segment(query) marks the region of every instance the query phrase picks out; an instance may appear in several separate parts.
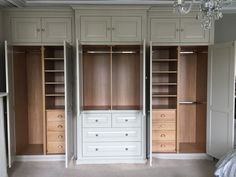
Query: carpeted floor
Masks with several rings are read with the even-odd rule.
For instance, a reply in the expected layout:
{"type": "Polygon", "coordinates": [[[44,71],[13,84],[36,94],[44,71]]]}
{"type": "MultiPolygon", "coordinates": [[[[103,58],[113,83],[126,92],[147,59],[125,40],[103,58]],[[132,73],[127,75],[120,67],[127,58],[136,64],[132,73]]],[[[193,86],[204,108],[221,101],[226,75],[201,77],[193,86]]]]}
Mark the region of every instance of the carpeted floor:
{"type": "Polygon", "coordinates": [[[77,166],[67,169],[64,168],[64,162],[28,162],[16,163],[9,173],[9,177],[214,177],[213,173],[215,164],[215,162],[206,160],[158,160],[160,159],[154,161],[152,168],[147,165],[140,164],[136,165],[128,164],[104,165],[81,165],[77,166]]]}

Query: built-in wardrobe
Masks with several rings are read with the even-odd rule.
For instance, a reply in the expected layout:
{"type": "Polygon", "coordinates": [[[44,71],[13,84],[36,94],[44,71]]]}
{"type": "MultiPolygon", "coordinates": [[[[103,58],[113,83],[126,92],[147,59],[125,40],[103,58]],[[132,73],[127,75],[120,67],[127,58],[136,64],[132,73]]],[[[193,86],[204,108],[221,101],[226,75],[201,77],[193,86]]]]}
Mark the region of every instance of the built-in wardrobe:
{"type": "Polygon", "coordinates": [[[150,50],[150,121],[150,149],[151,157],[163,153],[206,153],[206,140],[207,92],[208,48],[207,46],[156,46],[151,43],[150,50]]]}
{"type": "Polygon", "coordinates": [[[144,76],[145,70],[145,44],[125,45],[83,45],[78,43],[77,48],[79,56],[77,62],[79,83],[80,95],[78,95],[80,111],[78,123],[78,158],[77,163],[97,163],[143,161],[145,160],[145,100],[145,80],[144,76]]]}
{"type": "Polygon", "coordinates": [[[66,163],[68,163],[71,150],[71,145],[68,143],[72,137],[70,132],[72,120],[72,82],[70,50],[70,46],[65,41],[64,45],[50,46],[42,45],[44,46],[10,46],[5,41],[6,65],[6,71],[7,91],[9,95],[7,101],[8,116],[7,120],[8,124],[8,157],[9,165],[10,167],[14,160],[35,158],[44,156],[50,158],[58,157],[65,158],[66,154],[66,163]]]}

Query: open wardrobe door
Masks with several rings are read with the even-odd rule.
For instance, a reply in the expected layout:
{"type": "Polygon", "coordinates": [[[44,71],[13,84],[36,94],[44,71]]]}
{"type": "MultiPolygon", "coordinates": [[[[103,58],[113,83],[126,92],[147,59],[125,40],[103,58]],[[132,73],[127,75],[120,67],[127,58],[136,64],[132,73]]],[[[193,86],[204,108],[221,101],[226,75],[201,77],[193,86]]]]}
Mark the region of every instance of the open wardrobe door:
{"type": "Polygon", "coordinates": [[[5,43],[5,61],[6,79],[6,91],[8,95],[7,98],[7,140],[8,150],[7,148],[8,156],[8,167],[11,168],[14,161],[15,153],[15,134],[14,129],[15,131],[14,112],[14,97],[13,92],[14,86],[12,80],[13,82],[13,47],[9,46],[6,40],[5,43]]]}
{"type": "Polygon", "coordinates": [[[66,156],[65,163],[66,169],[72,161],[74,156],[74,140],[73,121],[72,102],[72,75],[72,67],[71,48],[69,44],[65,42],[64,43],[64,68],[65,88],[65,135],[66,139],[65,143],[66,143],[65,154],[66,156]]]}
{"type": "Polygon", "coordinates": [[[211,156],[218,159],[225,155],[229,151],[233,149],[234,121],[234,113],[235,81],[235,43],[226,43],[224,44],[218,44],[210,47],[208,69],[208,98],[207,121],[207,153],[211,156]]]}

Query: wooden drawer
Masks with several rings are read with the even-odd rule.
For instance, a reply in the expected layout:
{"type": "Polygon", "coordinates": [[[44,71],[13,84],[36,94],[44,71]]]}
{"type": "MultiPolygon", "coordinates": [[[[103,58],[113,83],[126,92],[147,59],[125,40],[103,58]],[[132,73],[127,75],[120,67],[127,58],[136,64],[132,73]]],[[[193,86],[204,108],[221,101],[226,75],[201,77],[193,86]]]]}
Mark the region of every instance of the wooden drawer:
{"type": "Polygon", "coordinates": [[[99,157],[108,157],[112,156],[112,157],[131,156],[137,156],[141,155],[141,143],[139,142],[115,142],[117,143],[111,142],[113,143],[84,143],[83,146],[83,155],[88,157],[92,156],[99,157]]]}
{"type": "Polygon", "coordinates": [[[65,117],[65,113],[64,110],[47,110],[46,113],[47,121],[64,121],[65,117]]]}
{"type": "Polygon", "coordinates": [[[175,141],[176,139],[176,135],[175,131],[163,131],[165,130],[161,131],[155,130],[153,132],[153,140],[168,141],[175,141]]]}
{"type": "Polygon", "coordinates": [[[141,127],[141,117],[139,113],[123,113],[125,114],[121,113],[118,114],[114,113],[116,114],[112,114],[112,127],[141,127]]]}
{"type": "Polygon", "coordinates": [[[64,122],[60,121],[56,122],[47,122],[47,131],[60,132],[64,132],[65,129],[64,122]]]}
{"type": "Polygon", "coordinates": [[[47,141],[50,142],[64,142],[65,140],[65,133],[63,132],[47,132],[47,141]]]}
{"type": "Polygon", "coordinates": [[[170,109],[168,110],[153,110],[152,115],[153,120],[154,122],[157,121],[174,121],[175,123],[176,119],[176,110],[174,109],[170,109]]]}
{"type": "Polygon", "coordinates": [[[86,113],[84,114],[83,115],[83,127],[89,128],[102,127],[106,128],[111,127],[111,114],[100,114],[86,113]]]}
{"type": "Polygon", "coordinates": [[[65,153],[65,143],[63,142],[48,142],[47,145],[47,153],[50,153],[48,154],[53,153],[65,153]]]}
{"type": "Polygon", "coordinates": [[[116,142],[121,141],[119,142],[126,141],[141,141],[141,129],[139,128],[102,128],[104,129],[96,128],[85,128],[83,132],[83,141],[86,142],[116,142]]]}
{"type": "Polygon", "coordinates": [[[176,143],[174,142],[163,142],[165,141],[161,142],[153,141],[153,146],[152,148],[153,152],[176,152],[176,143]]]}
{"type": "Polygon", "coordinates": [[[176,130],[176,123],[174,122],[153,122],[153,128],[152,126],[153,130],[176,130]]]}

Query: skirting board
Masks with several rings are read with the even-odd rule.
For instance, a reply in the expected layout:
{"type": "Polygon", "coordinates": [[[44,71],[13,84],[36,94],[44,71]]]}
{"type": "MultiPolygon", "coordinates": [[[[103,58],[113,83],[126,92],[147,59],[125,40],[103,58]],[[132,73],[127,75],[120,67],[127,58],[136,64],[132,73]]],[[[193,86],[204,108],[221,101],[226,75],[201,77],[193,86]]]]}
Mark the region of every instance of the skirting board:
{"type": "Polygon", "coordinates": [[[14,160],[17,161],[24,161],[22,162],[29,161],[65,161],[65,155],[18,155],[20,156],[16,156],[14,160]]]}
{"type": "Polygon", "coordinates": [[[91,159],[87,160],[89,159],[78,159],[76,162],[77,165],[84,164],[143,164],[147,163],[147,160],[145,159],[113,159],[115,160],[109,159],[101,159],[103,160],[98,159],[94,160],[96,159],[91,160],[93,159],[89,160],[91,159]]]}
{"type": "Polygon", "coordinates": [[[185,160],[189,159],[189,160],[193,159],[197,159],[201,160],[200,159],[208,160],[212,160],[214,159],[210,156],[204,153],[194,153],[190,154],[192,153],[176,154],[171,154],[167,153],[165,154],[166,153],[162,154],[154,153],[152,155],[153,158],[162,159],[187,159],[185,160]]]}

